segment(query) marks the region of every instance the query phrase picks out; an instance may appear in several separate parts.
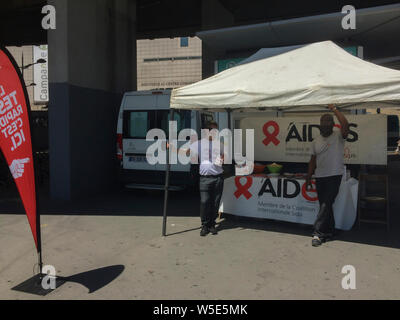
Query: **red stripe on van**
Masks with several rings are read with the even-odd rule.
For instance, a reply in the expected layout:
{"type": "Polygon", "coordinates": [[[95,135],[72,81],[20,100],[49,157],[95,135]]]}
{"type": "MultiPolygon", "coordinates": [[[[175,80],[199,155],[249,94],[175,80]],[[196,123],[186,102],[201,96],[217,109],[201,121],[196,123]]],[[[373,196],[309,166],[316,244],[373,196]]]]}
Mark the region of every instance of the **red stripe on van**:
{"type": "Polygon", "coordinates": [[[118,160],[122,160],[123,156],[123,141],[122,134],[117,134],[117,158],[118,160]]]}

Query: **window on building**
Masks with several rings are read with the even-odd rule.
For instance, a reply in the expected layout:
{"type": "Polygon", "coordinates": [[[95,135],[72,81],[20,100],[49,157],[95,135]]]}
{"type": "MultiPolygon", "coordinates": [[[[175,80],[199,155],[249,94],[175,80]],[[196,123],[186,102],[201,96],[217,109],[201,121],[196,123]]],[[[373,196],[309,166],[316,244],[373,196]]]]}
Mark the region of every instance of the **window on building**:
{"type": "Polygon", "coordinates": [[[180,46],[183,47],[188,47],[189,45],[189,38],[187,37],[181,37],[180,40],[180,46]]]}

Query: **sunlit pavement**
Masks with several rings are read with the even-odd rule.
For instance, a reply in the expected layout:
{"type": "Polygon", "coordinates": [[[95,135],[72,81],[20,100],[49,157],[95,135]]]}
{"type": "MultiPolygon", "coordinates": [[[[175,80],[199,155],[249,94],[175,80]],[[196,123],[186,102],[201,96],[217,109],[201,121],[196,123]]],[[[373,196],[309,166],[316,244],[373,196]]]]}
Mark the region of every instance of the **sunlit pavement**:
{"type": "MultiPolygon", "coordinates": [[[[10,289],[31,277],[37,260],[33,239],[26,218],[17,200],[2,203],[0,217],[0,299],[393,299],[400,299],[400,255],[399,224],[395,216],[391,233],[387,233],[383,225],[366,225],[361,228],[339,234],[337,239],[318,248],[311,247],[310,227],[288,223],[247,219],[223,218],[218,236],[199,237],[198,198],[196,194],[172,195],[167,228],[168,237],[161,237],[163,193],[153,193],[125,191],[66,204],[45,200],[43,204],[42,229],[44,263],[55,267],[59,276],[70,277],[68,282],[45,297],[39,297],[10,289]],[[343,290],[342,285],[342,268],[347,265],[353,265],[356,271],[356,290],[343,290]]],[[[392,215],[398,210],[394,207],[392,215]]]]}

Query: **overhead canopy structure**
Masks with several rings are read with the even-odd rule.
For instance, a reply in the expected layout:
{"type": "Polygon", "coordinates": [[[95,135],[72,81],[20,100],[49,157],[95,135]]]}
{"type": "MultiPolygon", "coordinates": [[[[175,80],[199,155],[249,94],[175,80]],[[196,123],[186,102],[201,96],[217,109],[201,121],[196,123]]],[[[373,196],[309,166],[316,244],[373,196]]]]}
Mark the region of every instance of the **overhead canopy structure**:
{"type": "MultiPolygon", "coordinates": [[[[224,52],[244,52],[258,48],[267,48],[306,44],[331,39],[345,43],[352,43],[366,48],[366,56],[369,60],[397,56],[400,49],[400,42],[393,39],[400,29],[400,3],[384,5],[381,0],[379,6],[370,7],[366,6],[369,1],[362,1],[365,5],[364,9],[353,1],[352,5],[356,7],[356,28],[344,30],[342,26],[342,19],[346,15],[342,13],[342,7],[345,3],[341,5],[337,2],[333,11],[318,14],[317,11],[294,18],[289,15],[285,18],[258,23],[202,31],[195,33],[207,47],[224,52]]],[[[272,1],[255,1],[263,2],[267,5],[272,1]]],[[[328,6],[324,0],[320,5],[328,6]]],[[[246,2],[242,1],[244,7],[246,2]]]]}
{"type": "Polygon", "coordinates": [[[280,111],[295,109],[297,111],[307,111],[319,109],[329,104],[334,104],[340,108],[369,108],[400,107],[400,71],[382,67],[355,57],[329,40],[308,45],[271,57],[240,65],[224,71],[214,76],[190,85],[173,90],[170,105],[172,109],[183,109],[220,111],[230,109],[265,108],[280,111]]]}

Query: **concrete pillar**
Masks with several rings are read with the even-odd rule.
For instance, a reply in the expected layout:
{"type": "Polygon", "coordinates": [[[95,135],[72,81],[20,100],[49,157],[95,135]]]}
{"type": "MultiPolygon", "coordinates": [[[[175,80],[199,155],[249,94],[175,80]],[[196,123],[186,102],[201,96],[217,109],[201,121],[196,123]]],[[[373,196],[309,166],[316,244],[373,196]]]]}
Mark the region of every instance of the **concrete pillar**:
{"type": "MultiPolygon", "coordinates": [[[[202,0],[202,30],[209,30],[230,27],[234,25],[234,15],[223,7],[223,5],[217,0],[202,0]]],[[[216,60],[220,59],[224,56],[225,52],[220,50],[219,51],[214,48],[211,48],[204,43],[202,45],[202,78],[204,79],[213,75],[214,75],[214,64],[216,60]]]]}
{"type": "Polygon", "coordinates": [[[56,7],[57,21],[56,30],[48,30],[50,99],[49,110],[50,187],[51,198],[68,200],[103,192],[113,187],[116,182],[116,136],[117,116],[123,92],[136,89],[136,2],[132,0],[51,0],[47,2],[56,7]]]}

